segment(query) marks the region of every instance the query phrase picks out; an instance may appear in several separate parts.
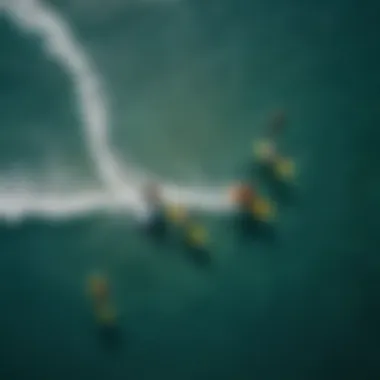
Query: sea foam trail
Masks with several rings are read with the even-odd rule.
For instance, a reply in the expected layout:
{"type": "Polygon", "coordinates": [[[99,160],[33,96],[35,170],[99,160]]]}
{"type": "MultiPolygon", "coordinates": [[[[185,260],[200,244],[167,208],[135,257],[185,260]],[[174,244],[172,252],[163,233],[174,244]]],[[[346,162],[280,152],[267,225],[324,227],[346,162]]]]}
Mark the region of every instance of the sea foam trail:
{"type": "MultiPolygon", "coordinates": [[[[33,193],[27,189],[15,189],[10,193],[0,193],[0,217],[10,218],[14,217],[21,218],[29,216],[51,218],[72,217],[102,210],[125,209],[136,213],[143,212],[144,204],[140,196],[141,186],[150,179],[158,180],[155,176],[127,163],[122,164],[117,160],[108,138],[109,123],[105,98],[99,78],[92,64],[75,38],[63,18],[50,6],[38,0],[0,0],[0,9],[24,32],[41,37],[45,54],[55,60],[66,73],[71,80],[77,96],[78,105],[84,130],[84,139],[90,154],[97,173],[103,184],[102,188],[93,192],[77,193],[73,195],[33,193]]],[[[231,209],[231,205],[226,196],[225,188],[215,188],[202,186],[186,187],[165,183],[159,179],[163,189],[164,200],[168,203],[175,203],[205,211],[222,212],[231,209]]]]}

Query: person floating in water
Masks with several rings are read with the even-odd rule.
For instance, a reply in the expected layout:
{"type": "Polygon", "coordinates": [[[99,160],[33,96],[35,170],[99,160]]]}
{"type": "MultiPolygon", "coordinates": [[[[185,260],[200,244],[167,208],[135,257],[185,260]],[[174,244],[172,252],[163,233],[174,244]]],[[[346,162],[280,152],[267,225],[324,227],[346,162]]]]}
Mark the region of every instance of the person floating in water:
{"type": "Polygon", "coordinates": [[[240,212],[251,214],[253,218],[257,219],[259,221],[268,222],[273,220],[275,215],[275,206],[271,202],[260,195],[258,193],[251,185],[244,183],[240,183],[230,188],[229,194],[230,198],[238,208],[240,212]]]}
{"type": "Polygon", "coordinates": [[[143,187],[142,192],[142,197],[144,205],[144,209],[140,216],[140,222],[144,230],[148,233],[157,238],[160,238],[164,236],[166,231],[166,224],[165,219],[163,213],[164,207],[164,203],[162,199],[161,189],[158,184],[153,182],[149,182],[143,187]]]}
{"type": "Polygon", "coordinates": [[[167,213],[166,211],[167,218],[173,225],[179,229],[179,233],[182,233],[185,240],[187,244],[191,246],[204,247],[206,243],[207,239],[207,233],[205,228],[201,224],[191,217],[185,207],[179,206],[172,206],[167,208],[167,213]]]}
{"type": "Polygon", "coordinates": [[[99,329],[100,337],[105,344],[110,347],[120,346],[121,342],[121,333],[115,308],[111,300],[108,280],[105,275],[97,274],[92,274],[87,279],[87,292],[92,304],[94,316],[99,329]]]}
{"type": "Polygon", "coordinates": [[[255,158],[264,169],[277,180],[286,182],[290,182],[294,179],[295,173],[295,166],[293,161],[289,158],[283,156],[278,149],[278,138],[284,131],[286,124],[286,117],[284,111],[277,111],[272,117],[267,127],[265,138],[261,139],[253,144],[253,153],[255,158]]]}
{"type": "Polygon", "coordinates": [[[191,217],[185,207],[179,206],[175,206],[167,207],[166,215],[168,220],[175,228],[175,232],[180,238],[185,247],[191,255],[198,263],[209,264],[211,258],[208,243],[208,234],[205,227],[193,217],[191,217]]]}
{"type": "Polygon", "coordinates": [[[103,275],[99,274],[93,274],[88,277],[87,282],[87,286],[88,294],[92,302],[93,306],[94,313],[97,321],[101,326],[114,326],[116,323],[116,313],[114,308],[111,303],[110,296],[109,286],[107,278],[103,275]]]}

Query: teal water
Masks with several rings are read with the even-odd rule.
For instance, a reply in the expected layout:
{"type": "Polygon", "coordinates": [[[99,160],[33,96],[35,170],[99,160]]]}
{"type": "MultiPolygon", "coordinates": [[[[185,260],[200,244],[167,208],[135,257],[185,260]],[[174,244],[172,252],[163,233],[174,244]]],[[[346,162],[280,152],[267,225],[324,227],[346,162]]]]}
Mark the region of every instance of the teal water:
{"type": "MultiPolygon", "coordinates": [[[[90,216],[58,222],[33,218],[13,224],[3,220],[0,229],[0,379],[262,379],[377,379],[380,372],[378,340],[379,246],[376,211],[380,205],[379,154],[380,89],[378,26],[380,7],[376,2],[360,3],[356,1],[284,2],[277,0],[252,3],[241,0],[149,2],[93,1],[55,1],[51,4],[66,18],[103,79],[111,116],[111,138],[122,159],[130,157],[147,169],[186,183],[219,182],[244,177],[253,139],[260,136],[269,113],[280,107],[286,110],[290,123],[283,142],[285,151],[295,157],[300,171],[296,203],[280,211],[275,241],[242,241],[231,227],[230,217],[203,216],[212,238],[213,264],[209,272],[195,265],[173,244],[157,246],[137,232],[132,218],[122,213],[90,216]],[[84,291],[85,277],[95,269],[108,273],[119,314],[123,345],[112,350],[101,341],[84,291]]],[[[1,188],[6,186],[14,172],[40,189],[62,189],[72,191],[100,186],[84,138],[77,100],[72,90],[72,83],[56,62],[46,58],[39,39],[21,33],[7,18],[0,18],[1,55],[0,60],[0,148],[1,188]]]]}

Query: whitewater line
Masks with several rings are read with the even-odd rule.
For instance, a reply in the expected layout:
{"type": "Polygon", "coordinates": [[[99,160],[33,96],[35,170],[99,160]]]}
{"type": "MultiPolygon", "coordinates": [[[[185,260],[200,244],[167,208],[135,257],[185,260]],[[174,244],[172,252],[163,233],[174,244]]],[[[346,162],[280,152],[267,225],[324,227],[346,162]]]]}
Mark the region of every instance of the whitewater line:
{"type": "MultiPolygon", "coordinates": [[[[25,216],[32,214],[36,216],[57,218],[77,215],[97,210],[104,210],[124,207],[131,211],[138,212],[143,210],[144,205],[140,197],[140,189],[147,179],[158,179],[153,175],[127,164],[122,166],[116,159],[108,139],[108,130],[109,124],[106,103],[99,77],[90,63],[84,52],[61,16],[49,6],[38,0],[1,0],[0,5],[0,12],[4,11],[19,27],[27,33],[39,36],[42,40],[45,53],[55,60],[70,78],[75,89],[84,130],[84,139],[99,177],[104,185],[101,191],[76,194],[70,196],[59,194],[42,194],[25,191],[12,191],[12,196],[0,193],[0,217],[25,216]]],[[[164,200],[168,203],[175,203],[207,211],[223,211],[228,210],[232,207],[227,198],[225,189],[211,188],[202,186],[194,187],[183,187],[171,184],[161,183],[163,191],[164,200]]]]}
{"type": "Polygon", "coordinates": [[[42,37],[45,53],[55,60],[68,75],[71,80],[78,98],[80,112],[85,130],[85,137],[90,154],[99,176],[108,190],[116,192],[124,189],[123,172],[114,158],[108,145],[107,129],[108,123],[105,100],[99,79],[86,56],[73,37],[69,29],[62,19],[46,4],[33,0],[11,0],[5,9],[14,22],[24,31],[42,37]]]}
{"type": "MultiPolygon", "coordinates": [[[[58,193],[48,193],[34,192],[31,190],[10,191],[4,192],[0,191],[0,219],[4,219],[8,221],[18,222],[30,218],[46,219],[51,221],[77,218],[99,213],[118,213],[124,210],[126,205],[125,199],[110,197],[108,193],[103,191],[82,191],[74,194],[58,193]]],[[[224,208],[220,208],[221,200],[213,197],[209,199],[205,198],[205,203],[200,203],[197,197],[190,206],[192,209],[205,210],[216,212],[224,212],[229,210],[229,207],[224,208]]],[[[140,204],[139,213],[145,210],[144,205],[140,204]]]]}

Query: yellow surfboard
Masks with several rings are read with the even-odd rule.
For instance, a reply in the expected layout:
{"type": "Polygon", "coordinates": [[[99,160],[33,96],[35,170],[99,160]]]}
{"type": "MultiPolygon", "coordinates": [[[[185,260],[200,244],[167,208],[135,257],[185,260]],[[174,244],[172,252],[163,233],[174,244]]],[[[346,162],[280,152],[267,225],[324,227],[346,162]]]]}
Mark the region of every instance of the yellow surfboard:
{"type": "Polygon", "coordinates": [[[88,277],[87,282],[87,292],[90,297],[94,300],[99,300],[104,299],[108,297],[109,289],[108,281],[106,277],[100,274],[93,274],[88,277]]]}
{"type": "Polygon", "coordinates": [[[113,307],[108,304],[104,304],[97,308],[95,313],[98,323],[99,323],[103,325],[108,325],[108,326],[116,324],[116,321],[117,317],[116,312],[113,307]]]}
{"type": "Polygon", "coordinates": [[[274,172],[276,176],[277,177],[282,180],[289,181],[290,181],[294,180],[295,176],[295,165],[293,161],[293,160],[286,158],[280,158],[278,159],[277,159],[274,165],[274,172]]]}
{"type": "Polygon", "coordinates": [[[168,219],[170,221],[177,224],[183,223],[187,218],[187,214],[186,209],[180,206],[171,206],[166,209],[166,216],[168,219]]]}
{"type": "Polygon", "coordinates": [[[271,161],[275,158],[276,152],[274,144],[269,140],[259,140],[261,141],[254,142],[253,145],[253,154],[259,161],[264,162],[269,162],[271,161]]]}
{"type": "Polygon", "coordinates": [[[274,204],[268,200],[267,200],[263,198],[259,198],[254,201],[252,207],[252,212],[257,219],[261,221],[268,222],[274,220],[274,219],[276,215],[276,209],[274,204]]]}
{"type": "Polygon", "coordinates": [[[281,156],[276,153],[276,149],[274,144],[269,140],[261,140],[254,143],[253,146],[253,151],[254,155],[260,162],[268,164],[273,166],[273,171],[275,176],[279,179],[285,181],[291,181],[295,179],[296,171],[295,163],[292,159],[281,156]]]}
{"type": "Polygon", "coordinates": [[[202,226],[198,224],[194,224],[189,226],[186,232],[187,236],[189,240],[190,244],[196,247],[201,247],[205,245],[207,241],[207,233],[206,229],[202,226]]]}

